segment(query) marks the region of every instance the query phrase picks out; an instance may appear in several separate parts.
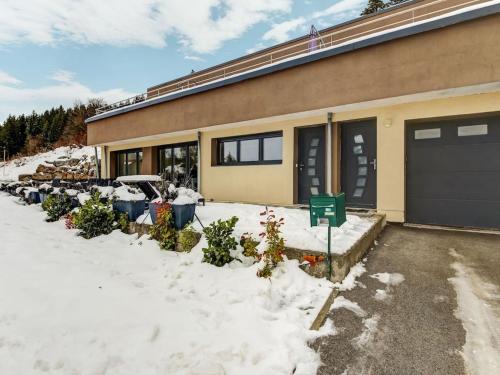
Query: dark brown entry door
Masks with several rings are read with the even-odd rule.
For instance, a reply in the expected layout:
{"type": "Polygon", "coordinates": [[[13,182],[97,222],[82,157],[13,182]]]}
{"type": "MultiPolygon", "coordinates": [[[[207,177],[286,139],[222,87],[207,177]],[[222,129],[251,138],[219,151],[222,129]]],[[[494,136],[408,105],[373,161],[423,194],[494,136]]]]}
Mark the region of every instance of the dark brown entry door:
{"type": "Polygon", "coordinates": [[[346,205],[350,207],[363,208],[376,208],[376,171],[377,165],[376,156],[377,152],[376,147],[377,140],[376,133],[376,120],[365,120],[355,122],[343,123],[341,127],[341,185],[346,197],[346,205]]]}
{"type": "Polygon", "coordinates": [[[298,199],[300,204],[308,204],[310,196],[325,193],[325,126],[316,126],[314,127],[302,128],[298,130],[298,199]]]}

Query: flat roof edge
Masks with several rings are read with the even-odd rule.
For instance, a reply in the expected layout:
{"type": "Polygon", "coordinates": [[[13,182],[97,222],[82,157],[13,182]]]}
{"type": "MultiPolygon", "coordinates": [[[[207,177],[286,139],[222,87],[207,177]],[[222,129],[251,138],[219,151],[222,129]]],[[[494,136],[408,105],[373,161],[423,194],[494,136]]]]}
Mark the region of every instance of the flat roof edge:
{"type": "Polygon", "coordinates": [[[500,3],[494,4],[474,9],[468,11],[415,25],[411,25],[407,27],[371,37],[344,45],[317,52],[290,60],[281,62],[252,71],[242,73],[238,75],[189,89],[159,97],[129,106],[100,114],[87,119],[85,122],[87,124],[126,113],[193,95],[266,75],[331,57],[387,42],[450,26],[464,22],[473,20],[495,14],[500,13],[500,3]]]}

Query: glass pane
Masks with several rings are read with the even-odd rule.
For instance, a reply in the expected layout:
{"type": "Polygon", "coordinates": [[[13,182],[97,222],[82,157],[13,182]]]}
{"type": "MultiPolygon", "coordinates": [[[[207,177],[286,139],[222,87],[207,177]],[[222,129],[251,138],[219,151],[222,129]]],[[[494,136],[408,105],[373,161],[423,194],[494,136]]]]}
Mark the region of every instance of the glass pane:
{"type": "Polygon", "coordinates": [[[198,187],[197,181],[198,171],[198,146],[196,145],[192,145],[194,146],[189,146],[189,164],[190,172],[189,172],[191,183],[191,188],[192,188],[197,191],[198,187]]]}
{"type": "Polygon", "coordinates": [[[361,165],[367,165],[367,157],[365,156],[359,156],[358,159],[358,164],[361,165]]]}
{"type": "Polygon", "coordinates": [[[312,183],[310,183],[314,186],[318,186],[320,185],[319,180],[319,178],[317,177],[313,177],[312,179],[312,183]]]}
{"type": "Polygon", "coordinates": [[[236,162],[237,160],[237,144],[236,140],[231,142],[225,142],[221,143],[222,147],[222,158],[223,162],[227,163],[236,162]]]}
{"type": "Polygon", "coordinates": [[[356,146],[354,146],[353,149],[354,154],[361,154],[363,153],[363,149],[362,146],[358,145],[356,146]]]}
{"type": "Polygon", "coordinates": [[[319,191],[317,187],[311,187],[310,190],[312,195],[318,195],[319,193],[319,191]]]}
{"type": "Polygon", "coordinates": [[[359,188],[355,189],[355,190],[353,194],[353,197],[357,198],[361,198],[364,192],[364,189],[359,188]]]}
{"type": "Polygon", "coordinates": [[[166,180],[170,182],[172,181],[172,150],[171,148],[167,148],[160,151],[160,173],[164,174],[166,180]]]}
{"type": "Polygon", "coordinates": [[[360,144],[364,143],[363,136],[361,135],[355,135],[354,138],[354,142],[358,144],[360,144]]]}
{"type": "Polygon", "coordinates": [[[316,159],[314,158],[309,158],[308,161],[308,166],[312,166],[311,167],[316,165],[316,159]]]}
{"type": "Polygon", "coordinates": [[[316,169],[314,168],[308,168],[308,175],[311,176],[315,176],[316,174],[316,169]]]}
{"type": "Polygon", "coordinates": [[[309,156],[314,157],[317,155],[317,149],[315,148],[313,148],[309,150],[309,156]]]}
{"type": "MultiPolygon", "coordinates": [[[[282,137],[274,137],[270,138],[264,138],[263,143],[263,156],[265,161],[269,161],[282,160],[282,137]]],[[[314,157],[315,155],[309,155],[314,157]]]]}
{"type": "Polygon", "coordinates": [[[440,138],[441,136],[441,129],[439,128],[433,128],[435,129],[430,129],[416,130],[415,133],[415,140],[429,139],[440,138]]]}
{"type": "Polygon", "coordinates": [[[367,167],[359,167],[358,170],[358,176],[366,176],[367,174],[367,167]]]}
{"type": "Polygon", "coordinates": [[[483,124],[481,125],[461,126],[458,127],[458,136],[468,136],[487,135],[488,133],[488,126],[487,124],[483,124]]]}
{"type": "Polygon", "coordinates": [[[137,172],[135,173],[140,174],[141,174],[142,163],[143,159],[143,153],[144,152],[140,151],[138,153],[139,160],[137,166],[137,172]]]}
{"type": "Polygon", "coordinates": [[[187,148],[186,145],[182,147],[177,147],[173,148],[173,181],[175,185],[185,184],[186,174],[187,148]]]}
{"type": "Polygon", "coordinates": [[[128,152],[127,155],[128,159],[127,166],[127,170],[126,174],[129,175],[133,175],[137,174],[137,165],[138,163],[137,158],[137,154],[134,150],[134,152],[128,152]]]}
{"type": "Polygon", "coordinates": [[[249,140],[244,140],[240,141],[240,162],[246,162],[259,161],[259,140],[257,139],[253,139],[249,140]]]}
{"type": "Polygon", "coordinates": [[[117,175],[119,176],[123,176],[127,174],[126,169],[126,154],[124,153],[118,153],[117,158],[118,156],[118,160],[117,164],[118,166],[117,175]]]}
{"type": "Polygon", "coordinates": [[[366,178],[358,178],[356,184],[357,187],[365,187],[366,183],[366,178]]]}
{"type": "Polygon", "coordinates": [[[319,138],[313,138],[311,141],[311,147],[317,147],[319,144],[319,138]]]}

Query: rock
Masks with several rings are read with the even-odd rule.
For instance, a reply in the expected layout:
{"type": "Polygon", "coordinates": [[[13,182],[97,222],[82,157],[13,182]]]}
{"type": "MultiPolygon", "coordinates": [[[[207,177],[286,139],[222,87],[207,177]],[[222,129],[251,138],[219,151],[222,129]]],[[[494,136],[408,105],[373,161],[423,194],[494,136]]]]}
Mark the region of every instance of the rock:
{"type": "Polygon", "coordinates": [[[36,173],[32,175],[32,179],[38,181],[49,181],[53,179],[53,175],[49,173],[45,174],[46,173],[36,173]]]}
{"type": "Polygon", "coordinates": [[[71,166],[75,166],[79,164],[80,163],[80,159],[75,158],[71,158],[68,162],[67,164],[69,164],[71,166]]]}
{"type": "Polygon", "coordinates": [[[18,176],[18,180],[24,182],[30,181],[32,179],[32,175],[30,174],[21,174],[18,176]]]}
{"type": "Polygon", "coordinates": [[[53,165],[57,167],[60,167],[65,165],[69,162],[66,160],[56,160],[52,162],[53,165]]]}
{"type": "Polygon", "coordinates": [[[52,173],[56,171],[56,168],[52,166],[46,166],[42,164],[38,165],[38,166],[36,170],[36,173],[52,173]]]}
{"type": "Polygon", "coordinates": [[[89,176],[87,174],[79,173],[77,174],[75,174],[75,180],[81,181],[85,181],[89,179],[89,176]]]}

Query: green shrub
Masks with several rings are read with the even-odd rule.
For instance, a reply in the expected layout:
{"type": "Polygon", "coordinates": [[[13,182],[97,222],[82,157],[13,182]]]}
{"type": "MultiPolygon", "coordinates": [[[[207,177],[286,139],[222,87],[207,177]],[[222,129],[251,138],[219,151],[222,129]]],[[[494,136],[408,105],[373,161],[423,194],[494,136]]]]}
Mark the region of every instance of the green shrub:
{"type": "Polygon", "coordinates": [[[157,219],[156,223],[151,228],[149,233],[152,239],[157,240],[161,249],[166,250],[175,250],[176,242],[176,232],[173,226],[173,216],[172,212],[171,205],[167,203],[164,203],[157,208],[157,219]]]}
{"type": "Polygon", "coordinates": [[[266,216],[266,220],[260,223],[262,224],[266,230],[260,235],[265,237],[267,247],[262,255],[262,259],[264,263],[264,267],[257,272],[257,276],[266,278],[271,277],[273,269],[275,269],[279,262],[283,261],[283,255],[285,248],[284,240],[281,236],[280,227],[285,223],[283,218],[278,219],[277,220],[273,210],[266,211],[260,214],[266,216]]]}
{"type": "Polygon", "coordinates": [[[220,267],[232,261],[233,258],[230,254],[230,250],[235,250],[237,245],[236,241],[232,236],[233,231],[238,219],[237,217],[233,217],[226,221],[221,221],[220,219],[216,222],[211,223],[210,225],[203,230],[208,243],[208,248],[203,248],[202,250],[204,254],[203,261],[214,265],[220,267]]]}
{"type": "Polygon", "coordinates": [[[129,232],[129,223],[128,214],[126,213],[121,213],[117,211],[115,213],[115,219],[117,223],[117,224],[116,228],[121,230],[123,233],[128,234],[129,232]]]}
{"type": "Polygon", "coordinates": [[[199,240],[199,236],[197,232],[195,231],[191,225],[188,225],[185,227],[179,232],[178,237],[178,242],[180,251],[187,252],[191,251],[196,245],[197,244],[199,240]]]}
{"type": "Polygon", "coordinates": [[[240,240],[240,244],[243,248],[243,255],[247,257],[258,258],[257,246],[259,245],[259,242],[253,238],[251,233],[245,233],[241,236],[240,240]]]}
{"type": "Polygon", "coordinates": [[[109,202],[104,203],[100,201],[100,194],[95,192],[90,199],[86,201],[82,207],[74,215],[74,223],[76,228],[80,230],[80,235],[87,239],[93,238],[102,234],[109,234],[114,228],[115,215],[113,211],[111,203],[109,202]]]}
{"type": "Polygon", "coordinates": [[[47,212],[47,217],[46,221],[51,222],[57,221],[63,216],[69,213],[72,208],[71,204],[71,200],[68,195],[65,193],[61,195],[49,195],[46,200],[42,204],[42,209],[47,212]]]}

